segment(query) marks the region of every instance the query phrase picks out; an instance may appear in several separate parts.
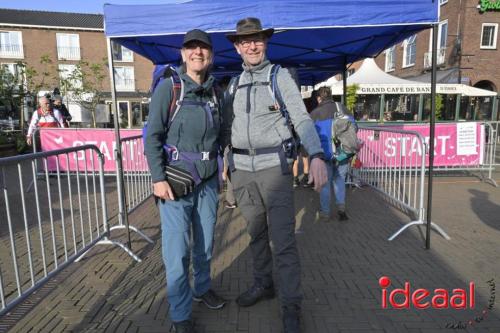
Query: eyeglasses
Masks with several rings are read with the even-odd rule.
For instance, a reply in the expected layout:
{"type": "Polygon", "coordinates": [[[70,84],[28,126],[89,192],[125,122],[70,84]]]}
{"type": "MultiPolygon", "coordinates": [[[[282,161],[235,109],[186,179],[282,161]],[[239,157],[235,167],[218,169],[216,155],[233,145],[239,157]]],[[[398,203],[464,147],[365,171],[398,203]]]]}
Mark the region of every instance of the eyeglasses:
{"type": "Polygon", "coordinates": [[[265,42],[264,39],[260,38],[256,39],[248,39],[242,40],[238,43],[244,48],[248,48],[253,43],[257,46],[259,47],[264,45],[265,42]]]}

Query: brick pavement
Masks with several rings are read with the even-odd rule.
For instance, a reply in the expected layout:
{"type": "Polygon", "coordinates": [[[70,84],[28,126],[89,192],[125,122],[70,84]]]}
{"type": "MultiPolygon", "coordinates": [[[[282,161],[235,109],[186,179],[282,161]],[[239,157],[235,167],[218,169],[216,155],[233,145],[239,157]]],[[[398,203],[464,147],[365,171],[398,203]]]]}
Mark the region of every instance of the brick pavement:
{"type": "MultiPolygon", "coordinates": [[[[390,206],[374,191],[367,188],[348,190],[349,222],[318,223],[314,218],[318,200],[310,189],[297,189],[296,197],[297,237],[302,260],[304,301],[303,308],[303,332],[450,332],[445,328],[446,322],[471,320],[486,307],[490,296],[486,281],[493,278],[498,283],[500,279],[500,190],[471,178],[444,177],[436,179],[433,218],[453,239],[446,241],[433,232],[431,251],[423,250],[424,229],[411,228],[390,243],[386,239],[410,218],[390,206]],[[400,287],[409,280],[414,288],[464,288],[470,280],[476,282],[476,308],[472,310],[407,310],[381,309],[379,278],[384,275],[391,277],[394,287],[400,287]]],[[[156,241],[151,245],[132,234],[134,250],[143,258],[143,263],[135,263],[120,250],[106,246],[95,247],[85,261],[71,265],[9,316],[2,318],[0,324],[15,323],[11,332],[168,332],[170,323],[166,315],[168,308],[165,297],[165,279],[160,250],[160,232],[157,212],[151,200],[133,213],[130,220],[156,241]]],[[[238,210],[221,209],[215,237],[216,243],[213,264],[214,288],[231,301],[251,284],[251,260],[243,220],[238,210]]],[[[193,304],[193,315],[199,332],[281,332],[278,300],[270,300],[249,308],[238,308],[234,301],[220,311],[211,311],[198,304],[193,304]]],[[[500,304],[497,300],[493,311],[488,313],[486,319],[465,332],[500,332],[500,304]]],[[[124,233],[115,233],[114,237],[125,241],[124,233]]]]}

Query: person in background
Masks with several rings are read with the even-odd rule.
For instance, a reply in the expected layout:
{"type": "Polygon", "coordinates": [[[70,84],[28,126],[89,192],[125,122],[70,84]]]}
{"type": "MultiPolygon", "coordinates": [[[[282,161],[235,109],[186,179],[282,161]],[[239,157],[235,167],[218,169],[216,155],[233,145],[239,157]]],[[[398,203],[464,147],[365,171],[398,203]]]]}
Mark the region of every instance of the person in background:
{"type": "Polygon", "coordinates": [[[59,110],[60,111],[63,118],[63,120],[66,126],[64,127],[68,127],[70,126],[70,122],[72,119],[72,117],[68,110],[66,106],[62,101],[62,97],[59,95],[54,95],[52,99],[54,108],[59,110]]]}
{"type": "Polygon", "coordinates": [[[50,98],[44,96],[39,99],[39,106],[32,116],[30,122],[26,139],[27,144],[30,145],[32,144],[32,135],[36,128],[51,128],[66,127],[61,113],[58,109],[54,109],[50,100],[50,98]]]}

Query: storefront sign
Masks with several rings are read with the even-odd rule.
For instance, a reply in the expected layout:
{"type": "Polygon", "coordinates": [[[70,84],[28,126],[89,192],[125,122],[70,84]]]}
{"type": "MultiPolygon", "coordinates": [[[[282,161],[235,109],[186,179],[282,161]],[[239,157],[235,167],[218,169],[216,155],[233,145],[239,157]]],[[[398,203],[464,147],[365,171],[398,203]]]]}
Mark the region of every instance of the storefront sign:
{"type": "MultiPolygon", "coordinates": [[[[431,85],[399,85],[360,86],[357,91],[357,94],[418,94],[431,94],[431,85]]],[[[451,85],[441,84],[436,86],[436,92],[439,94],[456,94],[461,93],[456,85],[451,85]]]]}
{"type": "Polygon", "coordinates": [[[500,0],[495,0],[497,1],[491,0],[480,0],[479,5],[477,6],[480,12],[483,13],[487,11],[500,11],[500,0]]]}

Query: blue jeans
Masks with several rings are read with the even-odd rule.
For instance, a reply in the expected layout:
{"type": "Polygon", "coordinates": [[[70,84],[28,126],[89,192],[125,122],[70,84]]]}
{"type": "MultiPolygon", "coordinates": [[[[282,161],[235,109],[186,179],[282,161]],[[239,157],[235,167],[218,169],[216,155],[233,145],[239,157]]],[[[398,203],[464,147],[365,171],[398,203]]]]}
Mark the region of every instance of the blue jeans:
{"type": "Polygon", "coordinates": [[[167,288],[167,299],[170,305],[170,316],[172,321],[177,322],[190,319],[192,310],[192,295],[200,296],[209,290],[211,285],[210,270],[210,262],[212,257],[213,239],[217,213],[218,199],[217,187],[219,178],[215,174],[213,177],[197,186],[192,193],[175,201],[159,201],[158,205],[160,214],[162,231],[162,254],[166,270],[167,288]],[[192,291],[189,282],[190,244],[191,229],[193,233],[193,244],[192,248],[194,289],[192,291]]]}
{"type": "Polygon", "coordinates": [[[326,162],[328,174],[328,181],[321,190],[320,195],[320,212],[326,215],[330,215],[331,197],[331,187],[333,186],[336,202],[337,207],[341,210],[345,210],[345,180],[348,168],[348,163],[337,165],[331,161],[326,162]]]}

